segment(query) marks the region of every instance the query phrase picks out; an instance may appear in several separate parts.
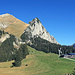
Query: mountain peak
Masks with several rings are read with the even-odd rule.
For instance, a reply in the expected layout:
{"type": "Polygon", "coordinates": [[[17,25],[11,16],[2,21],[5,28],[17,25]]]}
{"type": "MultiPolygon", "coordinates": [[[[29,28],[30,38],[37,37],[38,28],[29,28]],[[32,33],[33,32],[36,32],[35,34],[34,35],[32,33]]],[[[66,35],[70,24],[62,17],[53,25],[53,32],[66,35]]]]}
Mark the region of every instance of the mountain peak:
{"type": "Polygon", "coordinates": [[[11,15],[7,13],[5,14],[0,15],[0,17],[5,17],[11,15]]]}
{"type": "MultiPolygon", "coordinates": [[[[31,22],[34,23],[40,23],[40,22],[39,18],[34,18],[31,22]]],[[[29,23],[30,23],[30,22],[29,22],[29,23]]]]}
{"type": "Polygon", "coordinates": [[[29,22],[29,26],[25,31],[27,35],[28,32],[29,37],[30,37],[34,38],[35,36],[38,37],[38,36],[41,37],[41,38],[46,40],[52,43],[54,43],[58,44],[58,43],[54,37],[49,34],[42,24],[38,18],[37,18],[33,19],[33,20],[29,22]],[[29,34],[30,34],[30,35],[29,36],[29,34]]]}

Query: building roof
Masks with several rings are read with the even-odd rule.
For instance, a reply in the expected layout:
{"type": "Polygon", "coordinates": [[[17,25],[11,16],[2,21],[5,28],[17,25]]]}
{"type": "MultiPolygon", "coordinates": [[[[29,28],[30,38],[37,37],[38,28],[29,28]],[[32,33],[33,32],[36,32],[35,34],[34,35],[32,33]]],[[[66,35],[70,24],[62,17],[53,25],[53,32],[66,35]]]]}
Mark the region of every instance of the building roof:
{"type": "Polygon", "coordinates": [[[67,55],[75,55],[75,53],[70,53],[67,55]]]}

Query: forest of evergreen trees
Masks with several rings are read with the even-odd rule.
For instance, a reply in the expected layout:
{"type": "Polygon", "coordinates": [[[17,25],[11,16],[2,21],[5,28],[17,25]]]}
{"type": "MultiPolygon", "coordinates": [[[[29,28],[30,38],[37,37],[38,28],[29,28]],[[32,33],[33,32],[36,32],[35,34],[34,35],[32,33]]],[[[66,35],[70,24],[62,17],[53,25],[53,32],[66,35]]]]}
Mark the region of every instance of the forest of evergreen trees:
{"type": "Polygon", "coordinates": [[[16,50],[14,56],[13,54],[13,59],[16,61],[12,63],[13,65],[11,66],[19,67],[21,64],[21,60],[27,57],[25,56],[29,54],[28,49],[26,44],[22,44],[18,50],[16,50]]]}
{"type": "Polygon", "coordinates": [[[9,38],[2,43],[0,47],[0,62],[4,62],[9,61],[12,59],[12,53],[14,49],[13,42],[14,40],[15,42],[15,37],[12,35],[10,35],[10,38],[9,38]]]}
{"type": "MultiPolygon", "coordinates": [[[[14,42],[16,42],[15,36],[10,34],[9,33],[10,37],[11,38],[7,38],[4,42],[0,44],[0,62],[5,62],[13,60],[15,60],[15,62],[13,64],[12,62],[13,66],[17,66],[16,67],[21,65],[21,60],[27,57],[25,56],[29,54],[28,49],[26,44],[21,44],[19,49],[14,48],[13,43],[14,42]]],[[[2,31],[0,31],[0,36],[2,36],[2,34],[6,34],[2,31]]]]}
{"type": "MultiPolygon", "coordinates": [[[[67,46],[64,45],[64,46],[58,44],[50,43],[50,42],[39,37],[33,37],[35,38],[30,38],[30,39],[32,43],[32,45],[28,44],[30,46],[36,49],[37,50],[42,51],[46,53],[54,53],[58,54],[58,49],[62,48],[62,52],[63,54],[74,53],[75,51],[75,47],[67,46]]],[[[24,41],[26,37],[29,37],[24,34],[26,33],[22,34],[21,39],[24,41]]]]}
{"type": "Polygon", "coordinates": [[[31,39],[33,44],[31,45],[29,45],[37,50],[42,51],[48,53],[54,53],[58,54],[58,49],[62,48],[61,49],[63,54],[74,53],[75,53],[75,47],[67,46],[64,45],[64,46],[57,44],[59,45],[52,43],[50,43],[50,42],[40,38],[40,37],[37,38],[31,39]]]}

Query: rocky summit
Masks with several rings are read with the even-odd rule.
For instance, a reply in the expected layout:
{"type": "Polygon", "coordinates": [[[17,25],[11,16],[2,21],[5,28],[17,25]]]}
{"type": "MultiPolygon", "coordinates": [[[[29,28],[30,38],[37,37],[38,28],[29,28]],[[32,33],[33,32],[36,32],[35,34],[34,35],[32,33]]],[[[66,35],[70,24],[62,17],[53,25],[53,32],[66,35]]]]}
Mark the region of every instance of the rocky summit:
{"type": "Polygon", "coordinates": [[[52,43],[58,44],[58,43],[55,38],[51,35],[50,35],[48,31],[47,33],[47,31],[42,24],[38,18],[36,18],[29,22],[29,25],[26,29],[24,33],[29,36],[28,37],[28,38],[41,37],[41,38],[46,40],[52,43]]]}

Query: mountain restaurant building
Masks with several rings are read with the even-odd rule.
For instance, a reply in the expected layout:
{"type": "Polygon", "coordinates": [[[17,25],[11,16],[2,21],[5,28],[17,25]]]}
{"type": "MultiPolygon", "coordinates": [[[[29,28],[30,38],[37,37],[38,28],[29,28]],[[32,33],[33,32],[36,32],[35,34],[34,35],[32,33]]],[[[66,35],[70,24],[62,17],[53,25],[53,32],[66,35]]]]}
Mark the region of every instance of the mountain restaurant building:
{"type": "Polygon", "coordinates": [[[70,53],[68,54],[64,54],[64,58],[75,58],[75,53],[70,53]]]}
{"type": "Polygon", "coordinates": [[[68,54],[64,54],[59,57],[68,58],[75,58],[75,53],[70,53],[68,54]]]}

